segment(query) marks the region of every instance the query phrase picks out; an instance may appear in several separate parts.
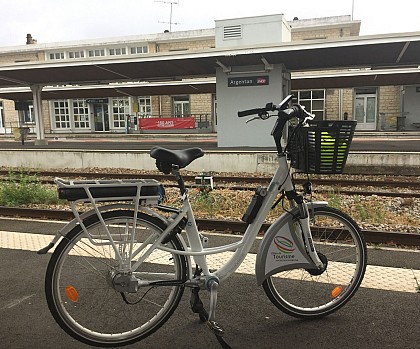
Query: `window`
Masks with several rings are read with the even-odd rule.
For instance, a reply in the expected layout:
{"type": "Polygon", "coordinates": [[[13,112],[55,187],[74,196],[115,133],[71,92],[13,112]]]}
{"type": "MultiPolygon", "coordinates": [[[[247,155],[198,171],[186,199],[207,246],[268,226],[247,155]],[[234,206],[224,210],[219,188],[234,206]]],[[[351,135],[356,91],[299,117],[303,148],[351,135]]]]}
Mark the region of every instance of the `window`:
{"type": "Polygon", "coordinates": [[[307,90],[303,91],[292,91],[293,97],[293,103],[297,103],[305,107],[308,112],[315,114],[315,120],[323,120],[325,112],[325,90],[307,90]]]}
{"type": "Polygon", "coordinates": [[[189,116],[190,112],[190,107],[189,96],[175,96],[177,97],[173,97],[173,101],[174,117],[180,117],[189,116]]]}
{"type": "Polygon", "coordinates": [[[88,129],[90,128],[89,117],[89,110],[87,102],[83,99],[76,99],[74,100],[73,101],[73,111],[74,127],[77,129],[88,129]]]}
{"type": "Polygon", "coordinates": [[[96,49],[94,50],[89,50],[88,52],[88,56],[91,57],[98,57],[105,56],[105,50],[103,49],[96,49]]]}
{"type": "Polygon", "coordinates": [[[68,100],[55,100],[57,101],[53,101],[53,112],[54,122],[55,128],[59,129],[70,128],[70,122],[69,105],[68,100]]]}
{"type": "Polygon", "coordinates": [[[130,53],[133,54],[141,54],[148,53],[148,47],[146,46],[138,46],[136,47],[131,47],[130,49],[130,53]]]}
{"type": "Polygon", "coordinates": [[[130,105],[128,96],[123,98],[113,98],[112,101],[112,109],[113,127],[116,128],[125,128],[127,115],[128,116],[130,113],[130,105]]]}
{"type": "Polygon", "coordinates": [[[25,123],[35,123],[35,116],[33,106],[31,103],[28,107],[28,110],[23,110],[22,117],[22,122],[25,123]]]}
{"type": "Polygon", "coordinates": [[[109,49],[109,55],[113,56],[114,55],[126,55],[127,53],[126,48],[113,48],[109,49]]]}
{"type": "Polygon", "coordinates": [[[152,111],[151,102],[151,98],[150,96],[148,97],[138,97],[139,110],[138,111],[140,116],[144,118],[145,117],[151,117],[152,111]]]}
{"type": "Polygon", "coordinates": [[[55,60],[64,59],[65,57],[64,52],[57,52],[55,53],[50,53],[49,55],[49,59],[51,60],[55,60]]]}
{"type": "Polygon", "coordinates": [[[68,56],[71,60],[72,59],[84,58],[85,54],[84,51],[74,51],[72,52],[68,52],[68,56]]]}

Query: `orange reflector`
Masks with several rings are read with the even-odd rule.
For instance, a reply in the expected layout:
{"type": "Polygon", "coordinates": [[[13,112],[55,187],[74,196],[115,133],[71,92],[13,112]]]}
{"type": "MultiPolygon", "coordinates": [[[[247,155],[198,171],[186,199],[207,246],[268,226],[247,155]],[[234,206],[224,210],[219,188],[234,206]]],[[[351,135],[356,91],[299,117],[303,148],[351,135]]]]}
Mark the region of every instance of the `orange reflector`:
{"type": "Polygon", "coordinates": [[[334,288],[331,292],[331,297],[334,298],[338,297],[342,291],[344,289],[340,286],[338,286],[334,288]]]}
{"type": "Polygon", "coordinates": [[[79,297],[77,290],[72,286],[67,286],[65,289],[66,296],[67,296],[69,300],[73,302],[77,302],[79,297]]]}

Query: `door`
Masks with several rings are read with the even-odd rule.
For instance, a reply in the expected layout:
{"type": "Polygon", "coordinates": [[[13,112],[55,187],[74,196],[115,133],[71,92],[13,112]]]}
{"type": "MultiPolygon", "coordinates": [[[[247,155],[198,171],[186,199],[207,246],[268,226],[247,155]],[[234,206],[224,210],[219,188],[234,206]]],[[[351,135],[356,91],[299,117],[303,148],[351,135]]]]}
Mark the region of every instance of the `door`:
{"type": "Polygon", "coordinates": [[[106,103],[94,103],[93,106],[94,119],[94,123],[95,131],[101,132],[105,131],[109,131],[109,117],[108,104],[106,103]]]}
{"type": "Polygon", "coordinates": [[[357,130],[376,130],[377,99],[376,94],[359,94],[355,96],[354,109],[354,114],[355,112],[354,118],[357,122],[357,130]]]}
{"type": "Polygon", "coordinates": [[[178,96],[173,98],[174,117],[182,117],[189,116],[190,114],[190,106],[189,97],[187,96],[178,96]]]}

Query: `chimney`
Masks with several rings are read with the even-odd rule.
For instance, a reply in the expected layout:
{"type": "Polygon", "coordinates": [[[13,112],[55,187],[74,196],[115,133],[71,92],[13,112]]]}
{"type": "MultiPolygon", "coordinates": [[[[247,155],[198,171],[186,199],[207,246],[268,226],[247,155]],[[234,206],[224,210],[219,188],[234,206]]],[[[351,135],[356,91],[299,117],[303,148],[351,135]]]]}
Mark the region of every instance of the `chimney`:
{"type": "Polygon", "coordinates": [[[36,44],[37,42],[37,40],[33,39],[31,34],[27,34],[26,39],[27,39],[26,42],[27,45],[32,44],[36,44]]]}

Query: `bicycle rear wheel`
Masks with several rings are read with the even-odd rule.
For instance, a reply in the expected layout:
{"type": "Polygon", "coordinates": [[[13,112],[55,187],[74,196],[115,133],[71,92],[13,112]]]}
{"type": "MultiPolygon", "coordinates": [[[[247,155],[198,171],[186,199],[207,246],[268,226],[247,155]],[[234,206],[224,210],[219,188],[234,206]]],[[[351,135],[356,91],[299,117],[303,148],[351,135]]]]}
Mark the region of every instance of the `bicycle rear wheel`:
{"type": "MultiPolygon", "coordinates": [[[[328,262],[325,270],[321,271],[298,269],[280,272],[266,279],[263,283],[263,287],[267,295],[274,305],[284,312],[292,316],[300,318],[313,318],[325,316],[337,310],[350,300],[359,287],[365,272],[367,261],[366,244],[358,226],[349,216],[338,210],[328,207],[320,207],[314,209],[314,215],[311,221],[311,229],[315,246],[321,260],[328,262]]],[[[298,228],[299,224],[297,220],[294,225],[298,228]]]]}
{"type": "MultiPolygon", "coordinates": [[[[187,276],[187,265],[185,257],[155,249],[131,276],[141,280],[161,280],[172,283],[167,286],[139,287],[138,291],[121,292],[115,285],[117,278],[121,286],[131,279],[120,274],[121,266],[105,232],[105,228],[96,215],[85,219],[85,225],[89,233],[93,238],[93,243],[88,239],[80,226],[75,227],[59,244],[51,257],[46,274],[45,287],[48,306],[57,323],[69,334],[78,340],[90,345],[108,347],[120,346],[133,343],[153,333],[169,318],[176,308],[182,296],[184,289],[182,285],[187,276]]],[[[133,238],[135,250],[142,243],[151,244],[166,226],[158,219],[138,212],[135,229],[133,229],[134,215],[133,211],[120,210],[103,213],[103,220],[118,246],[119,253],[124,256],[129,256],[129,241],[133,238]]],[[[176,235],[166,246],[179,250],[183,250],[182,244],[176,235]]],[[[134,258],[133,263],[138,259],[139,255],[134,258]]]]}

